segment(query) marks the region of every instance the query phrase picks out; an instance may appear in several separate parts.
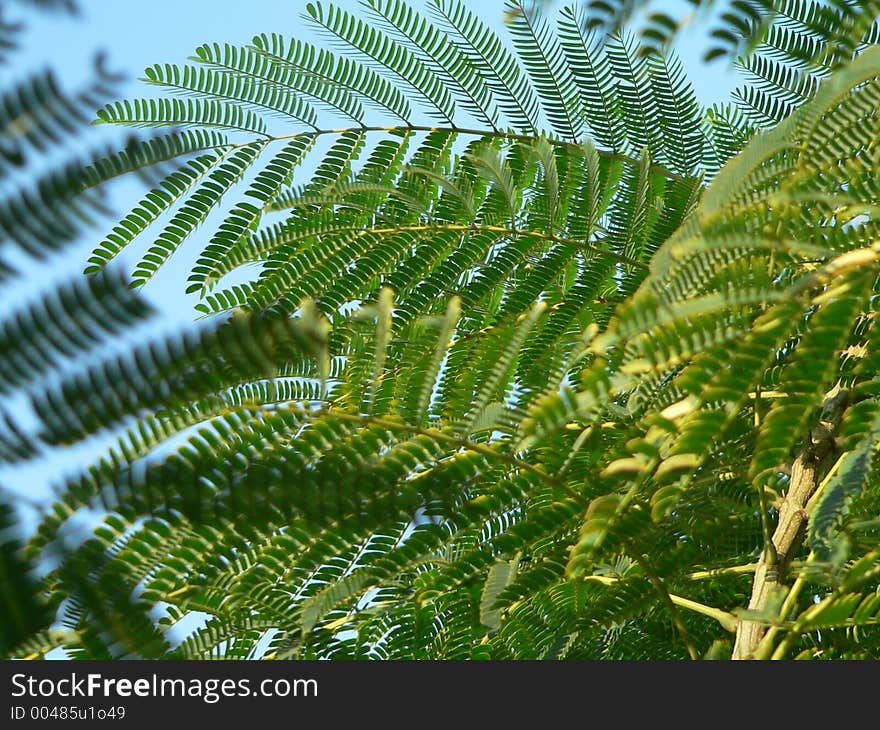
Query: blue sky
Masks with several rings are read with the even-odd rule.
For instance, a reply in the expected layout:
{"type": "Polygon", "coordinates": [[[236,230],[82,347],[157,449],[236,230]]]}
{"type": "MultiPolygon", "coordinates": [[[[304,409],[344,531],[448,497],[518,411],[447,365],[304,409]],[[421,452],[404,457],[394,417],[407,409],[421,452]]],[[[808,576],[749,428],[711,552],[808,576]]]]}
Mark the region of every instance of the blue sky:
{"type": "MultiPolygon", "coordinates": [[[[198,45],[208,42],[248,43],[255,34],[267,32],[307,38],[318,45],[323,39],[301,20],[307,0],[151,0],[141,3],[130,0],[78,0],[81,10],[79,18],[44,17],[28,12],[29,30],[10,73],[52,67],[65,87],[76,87],[88,78],[91,60],[98,49],[107,51],[110,68],[125,74],[128,79],[119,90],[122,97],[150,95],[152,91],[137,80],[145,67],[154,63],[183,63],[198,45]]],[[[157,327],[169,329],[193,319],[193,301],[182,294],[185,275],[212,229],[212,217],[145,289],[145,294],[163,314],[157,327]]],[[[706,104],[725,101],[739,80],[723,62],[707,66],[700,61],[709,30],[704,25],[685,31],[677,48],[699,99],[706,104]]],[[[116,220],[109,218],[100,222],[92,233],[48,265],[30,268],[7,301],[35,293],[54,279],[67,278],[81,270],[89,252],[116,220]]],[[[94,444],[47,460],[0,472],[0,481],[38,499],[52,481],[96,451],[94,444]]],[[[134,181],[121,184],[112,192],[111,205],[121,217],[146,191],[134,181]]],[[[473,1],[474,8],[504,36],[502,2],[473,1]]],[[[674,16],[681,17],[692,7],[683,0],[655,4],[674,16]]],[[[122,260],[130,268],[149,241],[144,237],[138,248],[122,260]]],[[[341,0],[336,4],[358,13],[358,0],[341,0]]],[[[564,3],[549,3],[551,11],[564,3]]],[[[421,0],[411,0],[418,8],[421,0]]]]}

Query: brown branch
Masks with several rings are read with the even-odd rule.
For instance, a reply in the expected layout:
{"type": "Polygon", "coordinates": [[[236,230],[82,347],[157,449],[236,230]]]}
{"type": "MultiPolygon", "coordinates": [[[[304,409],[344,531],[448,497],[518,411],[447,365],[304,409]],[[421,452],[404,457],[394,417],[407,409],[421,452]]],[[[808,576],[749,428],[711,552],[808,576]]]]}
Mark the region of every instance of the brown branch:
{"type": "MultiPolygon", "coordinates": [[[[772,593],[784,578],[795,552],[800,546],[804,537],[807,520],[806,506],[823,477],[835,460],[836,452],[834,437],[848,402],[849,393],[837,385],[825,395],[818,426],[814,428],[792,464],[788,491],[780,504],[778,520],[769,549],[763,552],[756,567],[748,610],[759,612],[765,608],[772,593]]],[[[766,625],[760,621],[742,619],[738,622],[732,659],[757,659],[756,651],[766,631],[766,625]]]]}

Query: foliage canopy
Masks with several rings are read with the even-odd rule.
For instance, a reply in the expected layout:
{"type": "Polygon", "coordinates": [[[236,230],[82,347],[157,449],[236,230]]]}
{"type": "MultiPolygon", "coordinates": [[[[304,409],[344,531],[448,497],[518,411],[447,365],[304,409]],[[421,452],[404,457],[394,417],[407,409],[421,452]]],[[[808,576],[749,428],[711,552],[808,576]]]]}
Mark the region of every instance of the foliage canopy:
{"type": "MultiPolygon", "coordinates": [[[[97,114],[99,122],[160,131],[77,170],[88,189],[130,169],[162,168],[161,179],[93,250],[84,279],[3,320],[2,389],[26,388],[39,372],[148,313],[110,264],[122,251],[141,245],[131,284],[144,286],[204,224],[211,229],[186,282],[206,319],[197,330],[73,364],[59,377],[27,390],[40,426],[28,437],[9,412],[0,440],[0,459],[32,457],[32,440],[59,446],[118,430],[117,445],[87,469],[67,479],[20,552],[9,542],[10,573],[21,583],[21,562],[51,555],[74,518],[88,508],[103,513],[100,526],[37,581],[14,589],[40,609],[3,643],[13,656],[41,656],[58,645],[74,657],[493,658],[880,657],[880,484],[873,470],[880,427],[875,309],[880,259],[880,54],[876,5],[861,2],[736,4],[726,22],[739,33],[726,45],[750,80],[729,106],[701,107],[666,41],[641,43],[621,29],[612,4],[567,7],[554,16],[510,5],[508,44],[460,0],[431,0],[423,13],[399,0],[367,0],[360,15],[318,2],[306,5],[306,20],[332,41],[325,46],[265,33],[246,46],[204,44],[186,65],[155,65],[144,74],[159,95],[107,104],[97,114]]],[[[68,200],[52,190],[36,205],[23,193],[0,205],[0,232],[30,252],[41,244],[20,207],[64,217],[68,200]]],[[[12,89],[0,113],[34,116],[13,106],[26,93],[12,89]]]]}

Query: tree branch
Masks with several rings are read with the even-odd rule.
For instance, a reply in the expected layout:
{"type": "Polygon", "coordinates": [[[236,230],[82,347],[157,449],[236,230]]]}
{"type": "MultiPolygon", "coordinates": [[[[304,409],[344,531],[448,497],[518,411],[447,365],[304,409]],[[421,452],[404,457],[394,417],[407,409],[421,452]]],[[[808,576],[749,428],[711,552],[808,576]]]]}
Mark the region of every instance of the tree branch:
{"type": "MultiPolygon", "coordinates": [[[[758,562],[755,572],[748,610],[759,612],[766,607],[771,594],[784,578],[794,553],[802,542],[807,521],[807,505],[825,474],[834,462],[836,454],[834,437],[848,402],[849,392],[838,385],[825,395],[818,426],[814,428],[792,464],[788,490],[779,508],[779,515],[770,550],[764,550],[758,562]]],[[[756,652],[766,632],[765,623],[742,618],[738,623],[732,659],[757,659],[756,652]]]]}

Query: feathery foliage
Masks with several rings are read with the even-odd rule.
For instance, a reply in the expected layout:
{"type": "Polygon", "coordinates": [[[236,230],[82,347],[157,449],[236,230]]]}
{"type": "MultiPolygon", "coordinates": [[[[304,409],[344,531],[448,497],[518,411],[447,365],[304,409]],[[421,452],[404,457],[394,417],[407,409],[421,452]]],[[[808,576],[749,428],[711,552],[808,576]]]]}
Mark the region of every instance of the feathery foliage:
{"type": "MultiPolygon", "coordinates": [[[[80,364],[33,395],[39,440],[50,445],[112,433],[117,443],[90,467],[66,479],[23,552],[29,560],[48,554],[83,510],[100,510],[103,522],[42,578],[41,591],[65,633],[36,632],[8,653],[32,657],[60,645],[75,657],[482,659],[495,658],[878,657],[878,484],[873,471],[880,413],[874,307],[880,263],[878,231],[880,48],[859,3],[837,3],[826,12],[809,3],[736,4],[747,20],[724,16],[743,68],[761,81],[738,94],[739,106],[701,108],[673,54],[619,30],[615,7],[605,2],[561,10],[555,18],[511,5],[508,43],[460,0],[432,0],[423,13],[399,0],[367,0],[360,15],[317,2],[306,6],[305,18],[332,42],[325,48],[267,33],[246,46],[204,45],[186,66],[153,66],[145,78],[168,95],[113,103],[97,113],[101,123],[170,129],[173,141],[142,143],[139,154],[157,161],[178,144],[188,153],[99,244],[88,265],[92,278],[117,254],[151,236],[133,279],[143,287],[229,196],[234,199],[211,230],[186,282],[207,322],[202,329],[80,364]]],[[[8,330],[15,342],[26,321],[23,313],[8,330]]]]}

